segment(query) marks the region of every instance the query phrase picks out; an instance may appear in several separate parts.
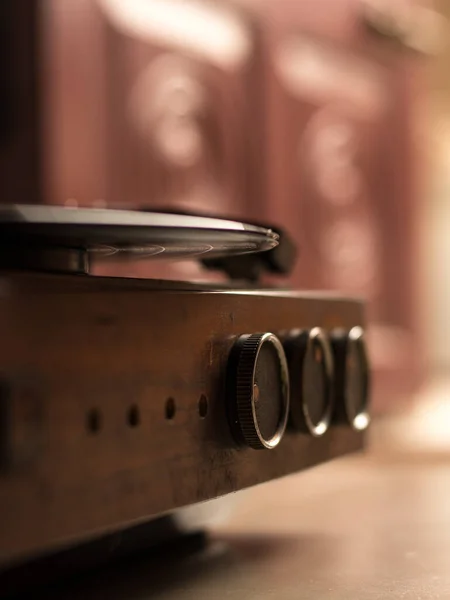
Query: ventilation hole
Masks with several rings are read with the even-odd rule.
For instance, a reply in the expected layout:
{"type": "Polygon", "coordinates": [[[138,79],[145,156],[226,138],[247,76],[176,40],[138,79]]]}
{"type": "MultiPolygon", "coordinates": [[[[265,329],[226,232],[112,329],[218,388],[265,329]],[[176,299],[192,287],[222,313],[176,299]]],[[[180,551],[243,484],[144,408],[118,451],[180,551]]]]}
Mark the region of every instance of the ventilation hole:
{"type": "Polygon", "coordinates": [[[98,409],[91,409],[87,415],[86,426],[89,433],[95,434],[99,432],[101,428],[101,415],[98,409]]]}
{"type": "Polygon", "coordinates": [[[171,420],[175,417],[176,409],[175,401],[173,398],[169,398],[166,400],[165,409],[165,416],[167,420],[171,420]]]}
{"type": "Polygon", "coordinates": [[[135,405],[134,405],[129,408],[127,415],[127,421],[129,426],[133,428],[139,426],[140,422],[140,413],[139,408],[135,405]]]}
{"type": "Polygon", "coordinates": [[[198,406],[199,414],[200,418],[205,418],[207,414],[208,410],[208,401],[206,396],[205,395],[201,395],[198,406]]]}

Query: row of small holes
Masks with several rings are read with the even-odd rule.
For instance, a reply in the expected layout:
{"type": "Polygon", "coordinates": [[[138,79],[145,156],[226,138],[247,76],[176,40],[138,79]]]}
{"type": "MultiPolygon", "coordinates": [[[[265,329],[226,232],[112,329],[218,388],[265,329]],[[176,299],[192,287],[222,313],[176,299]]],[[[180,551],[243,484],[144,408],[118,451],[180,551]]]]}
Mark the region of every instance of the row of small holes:
{"type": "MultiPolygon", "coordinates": [[[[87,415],[87,428],[89,432],[94,434],[99,432],[102,426],[102,415],[98,409],[91,409],[87,415]]],[[[127,422],[130,428],[138,427],[140,423],[140,412],[137,405],[132,405],[127,412],[127,422]]],[[[168,420],[174,420],[176,413],[176,404],[174,398],[167,398],[165,405],[165,418],[168,420]]],[[[200,418],[204,419],[206,417],[208,410],[208,401],[205,395],[202,395],[199,400],[198,409],[200,418]]]]}
{"type": "MultiPolygon", "coordinates": [[[[176,410],[176,406],[174,398],[168,398],[166,402],[165,409],[165,416],[167,420],[172,420],[175,418],[176,410]]],[[[208,409],[208,401],[205,395],[202,394],[199,400],[198,405],[198,410],[200,418],[204,419],[207,415],[208,409]]]]}

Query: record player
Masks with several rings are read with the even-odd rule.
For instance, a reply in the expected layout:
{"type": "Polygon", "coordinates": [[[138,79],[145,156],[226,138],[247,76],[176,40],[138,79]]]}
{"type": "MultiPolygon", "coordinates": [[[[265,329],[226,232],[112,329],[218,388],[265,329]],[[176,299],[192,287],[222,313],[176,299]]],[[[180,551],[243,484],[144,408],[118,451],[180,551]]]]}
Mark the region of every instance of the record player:
{"type": "MultiPolygon", "coordinates": [[[[0,332],[0,571],[35,558],[119,532],[141,531],[140,537],[160,539],[154,528],[149,534],[145,524],[161,522],[177,511],[362,450],[369,421],[369,363],[366,350],[364,301],[333,292],[295,291],[294,269],[298,237],[277,226],[273,208],[282,206],[282,195],[268,202],[273,166],[265,157],[268,143],[282,157],[270,135],[262,142],[265,120],[264,54],[254,21],[237,12],[237,2],[194,2],[197,11],[185,24],[206,23],[214,35],[186,37],[187,45],[173,34],[173,5],[188,12],[190,3],[97,0],[7,0],[0,5],[0,75],[4,92],[0,99],[0,332]],[[146,36],[132,34],[145,5],[149,9],[146,36]],[[234,41],[231,55],[219,40],[234,41]]],[[[106,542],[108,557],[114,543],[106,542]]]]}
{"type": "Polygon", "coordinates": [[[364,339],[364,313],[362,301],[323,294],[301,293],[261,283],[264,273],[287,273],[295,260],[294,244],[280,231],[233,221],[180,214],[20,205],[0,209],[1,270],[0,317],[4,343],[1,350],[0,524],[0,557],[3,565],[109,532],[319,464],[330,459],[361,449],[368,424],[369,371],[364,339]],[[220,270],[229,280],[214,284],[92,276],[92,265],[115,259],[153,263],[163,257],[200,261],[211,270],[220,270]]]}

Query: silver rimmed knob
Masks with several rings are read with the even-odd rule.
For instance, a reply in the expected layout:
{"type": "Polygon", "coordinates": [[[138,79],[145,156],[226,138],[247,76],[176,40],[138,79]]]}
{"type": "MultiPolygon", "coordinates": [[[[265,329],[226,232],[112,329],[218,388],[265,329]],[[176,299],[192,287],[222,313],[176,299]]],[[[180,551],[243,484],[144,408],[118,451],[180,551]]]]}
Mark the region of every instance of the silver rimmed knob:
{"type": "Polygon", "coordinates": [[[273,333],[258,333],[250,335],[243,335],[238,338],[230,354],[227,377],[228,389],[229,421],[234,436],[238,442],[256,449],[273,449],[279,444],[285,432],[289,411],[289,377],[286,359],[282,344],[273,333]]]}
{"type": "Polygon", "coordinates": [[[369,365],[363,329],[358,326],[347,331],[339,330],[334,332],[331,337],[335,363],[336,379],[336,421],[347,423],[354,429],[360,431],[366,429],[370,421],[369,410],[370,380],[369,365]]]}
{"type": "Polygon", "coordinates": [[[332,419],[334,405],[333,382],[333,357],[327,337],[321,328],[316,327],[310,330],[301,330],[293,331],[286,339],[284,345],[287,357],[290,375],[291,400],[290,407],[290,421],[293,428],[304,433],[317,437],[323,435],[328,429],[332,419]]]}

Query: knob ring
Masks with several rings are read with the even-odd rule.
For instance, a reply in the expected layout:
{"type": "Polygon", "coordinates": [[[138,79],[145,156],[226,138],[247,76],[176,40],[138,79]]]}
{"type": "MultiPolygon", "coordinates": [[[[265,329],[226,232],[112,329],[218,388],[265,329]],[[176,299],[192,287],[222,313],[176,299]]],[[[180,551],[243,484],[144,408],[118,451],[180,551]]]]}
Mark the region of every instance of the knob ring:
{"type": "Polygon", "coordinates": [[[234,397],[231,401],[234,406],[232,424],[239,440],[254,449],[274,449],[280,442],[285,432],[288,420],[290,403],[289,394],[289,375],[287,362],[283,347],[277,336],[269,332],[247,335],[243,335],[236,341],[234,349],[236,355],[234,367],[235,376],[232,381],[231,391],[234,397]],[[256,369],[261,350],[268,343],[276,352],[281,383],[280,398],[280,415],[275,432],[269,439],[262,434],[258,421],[258,416],[256,410],[255,386],[256,382],[256,369]]]}
{"type": "Polygon", "coordinates": [[[366,348],[364,331],[360,326],[355,326],[349,331],[340,331],[333,334],[333,348],[335,357],[336,369],[336,418],[338,422],[344,422],[348,424],[356,431],[362,431],[366,429],[370,422],[369,403],[370,405],[370,372],[369,361],[366,348]],[[361,376],[363,380],[362,389],[362,402],[358,410],[350,401],[349,384],[349,375],[347,367],[347,362],[349,354],[349,350],[352,346],[355,351],[361,376]]]}
{"type": "Polygon", "coordinates": [[[285,347],[289,365],[291,390],[297,390],[298,402],[294,402],[291,397],[290,421],[292,428],[317,438],[325,434],[331,424],[334,411],[334,396],[333,392],[334,366],[332,351],[325,332],[319,326],[309,330],[298,330],[292,333],[285,341],[285,347]],[[306,367],[305,362],[308,352],[311,352],[315,342],[319,346],[323,360],[321,365],[323,372],[324,393],[325,407],[318,421],[314,422],[310,414],[308,403],[305,397],[304,384],[306,367]]]}

